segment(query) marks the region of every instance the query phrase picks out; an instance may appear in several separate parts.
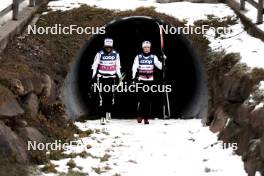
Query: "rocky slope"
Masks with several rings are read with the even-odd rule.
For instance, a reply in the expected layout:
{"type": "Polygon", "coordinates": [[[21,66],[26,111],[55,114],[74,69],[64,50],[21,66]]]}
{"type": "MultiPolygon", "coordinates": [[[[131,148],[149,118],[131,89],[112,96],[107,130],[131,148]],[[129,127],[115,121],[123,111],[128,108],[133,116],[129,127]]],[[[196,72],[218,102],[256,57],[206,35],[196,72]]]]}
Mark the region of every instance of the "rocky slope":
{"type": "Polygon", "coordinates": [[[262,69],[254,68],[256,69],[250,70],[244,65],[237,63],[238,59],[234,59],[239,56],[237,56],[232,59],[226,56],[213,61],[214,64],[209,67],[208,73],[213,76],[210,77],[211,97],[211,105],[209,122],[211,122],[210,127],[211,131],[215,132],[219,132],[219,139],[224,141],[226,143],[237,143],[238,147],[237,154],[242,155],[245,163],[245,168],[250,176],[254,176],[257,170],[263,174],[263,158],[261,154],[261,151],[263,147],[263,120],[264,118],[263,107],[258,107],[259,103],[263,100],[263,92],[258,95],[260,81],[264,79],[264,73],[262,69]]]}

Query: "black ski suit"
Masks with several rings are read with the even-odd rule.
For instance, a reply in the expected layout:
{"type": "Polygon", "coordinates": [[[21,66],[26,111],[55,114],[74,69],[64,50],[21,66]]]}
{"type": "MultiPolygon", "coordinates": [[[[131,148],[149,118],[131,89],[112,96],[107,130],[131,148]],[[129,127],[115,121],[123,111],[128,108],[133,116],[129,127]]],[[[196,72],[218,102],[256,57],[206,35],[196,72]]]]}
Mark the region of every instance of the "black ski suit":
{"type": "MultiPolygon", "coordinates": [[[[162,69],[162,63],[158,60],[157,56],[150,53],[148,54],[140,54],[136,56],[134,62],[132,70],[132,79],[136,79],[138,83],[142,83],[142,86],[149,86],[149,87],[154,84],[154,69],[155,65],[158,69],[162,69]],[[136,74],[138,75],[137,78],[136,78],[136,74]]],[[[144,92],[141,88],[138,93],[138,116],[139,116],[147,121],[150,117],[151,108],[151,104],[153,97],[153,92],[147,91],[149,92],[144,92]]]]}

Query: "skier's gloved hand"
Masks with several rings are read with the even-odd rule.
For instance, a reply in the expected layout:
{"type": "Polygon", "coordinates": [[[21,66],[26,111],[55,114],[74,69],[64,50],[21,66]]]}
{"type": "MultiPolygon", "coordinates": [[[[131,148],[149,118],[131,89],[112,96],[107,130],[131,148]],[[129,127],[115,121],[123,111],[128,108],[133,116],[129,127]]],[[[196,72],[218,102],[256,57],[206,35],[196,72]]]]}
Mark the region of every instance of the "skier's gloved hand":
{"type": "Polygon", "coordinates": [[[123,82],[122,78],[117,78],[117,86],[119,86],[123,84],[123,82]]]}

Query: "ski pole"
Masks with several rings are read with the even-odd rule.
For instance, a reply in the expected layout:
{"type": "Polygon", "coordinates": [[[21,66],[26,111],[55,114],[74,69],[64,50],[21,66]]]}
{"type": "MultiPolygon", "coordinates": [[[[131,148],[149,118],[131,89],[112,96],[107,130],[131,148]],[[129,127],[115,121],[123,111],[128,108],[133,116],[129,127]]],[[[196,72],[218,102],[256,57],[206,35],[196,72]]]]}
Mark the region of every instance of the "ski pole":
{"type": "MultiPolygon", "coordinates": [[[[164,52],[164,39],[163,32],[157,20],[156,24],[157,23],[159,29],[160,35],[160,42],[161,46],[160,44],[161,52],[162,64],[163,80],[163,85],[165,85],[166,74],[165,71],[166,65],[166,61],[167,57],[164,52]]],[[[170,109],[170,105],[168,92],[165,92],[165,95],[163,95],[163,118],[166,119],[166,118],[171,116],[170,109]],[[166,109],[167,111],[167,117],[166,114],[166,109]]]]}

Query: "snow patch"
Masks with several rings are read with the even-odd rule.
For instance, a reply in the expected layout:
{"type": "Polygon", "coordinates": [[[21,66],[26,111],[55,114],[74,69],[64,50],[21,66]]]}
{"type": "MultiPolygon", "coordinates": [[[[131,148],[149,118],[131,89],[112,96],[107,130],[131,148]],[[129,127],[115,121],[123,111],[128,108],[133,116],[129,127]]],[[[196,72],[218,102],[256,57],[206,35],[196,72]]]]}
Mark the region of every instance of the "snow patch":
{"type": "Polygon", "coordinates": [[[255,106],[254,111],[264,107],[264,103],[263,102],[259,103],[259,104],[255,106]]]}
{"type": "MultiPolygon", "coordinates": [[[[78,166],[82,167],[81,172],[88,173],[93,176],[98,176],[94,168],[100,168],[103,172],[100,176],[107,176],[117,174],[128,176],[143,175],[147,175],[158,176],[162,175],[171,176],[179,175],[190,176],[212,176],[235,175],[245,176],[247,175],[243,167],[243,163],[240,156],[235,155],[231,148],[223,149],[221,143],[217,139],[217,135],[210,132],[209,127],[203,127],[201,121],[195,119],[193,120],[151,120],[149,125],[138,124],[135,120],[113,120],[105,126],[100,125],[100,120],[94,120],[82,123],[77,121],[76,124],[81,130],[86,130],[90,129],[94,131],[93,135],[81,139],[81,145],[77,146],[70,146],[67,153],[78,153],[85,151],[92,155],[85,158],[77,157],[73,159],[78,166]],[[102,158],[106,154],[110,157],[102,162],[102,158]],[[88,144],[93,147],[87,149],[88,144]]],[[[57,166],[56,169],[60,172],[68,172],[68,168],[67,163],[70,159],[63,159],[58,161],[51,161],[57,166]]]]}
{"type": "Polygon", "coordinates": [[[262,92],[263,90],[263,95],[264,93],[264,81],[261,81],[260,84],[259,88],[262,92]]]}

